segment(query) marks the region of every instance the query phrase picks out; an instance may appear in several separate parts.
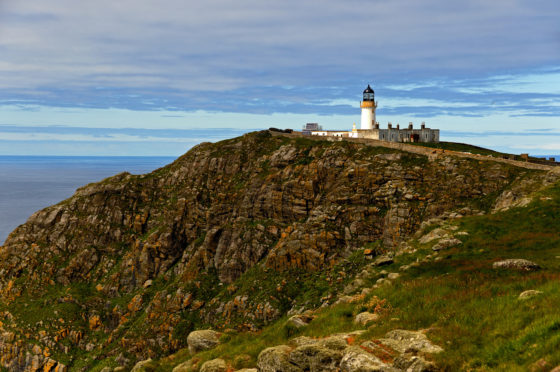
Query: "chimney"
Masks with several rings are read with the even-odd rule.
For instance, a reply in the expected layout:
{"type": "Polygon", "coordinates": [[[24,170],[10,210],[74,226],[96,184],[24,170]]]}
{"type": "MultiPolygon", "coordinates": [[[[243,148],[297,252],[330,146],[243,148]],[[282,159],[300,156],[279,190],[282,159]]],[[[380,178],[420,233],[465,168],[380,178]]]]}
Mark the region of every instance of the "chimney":
{"type": "Polygon", "coordinates": [[[392,123],[390,122],[388,122],[388,129],[392,129],[392,123]]]}
{"type": "Polygon", "coordinates": [[[408,130],[409,128],[409,130],[413,130],[413,122],[409,122],[408,130]]]}
{"type": "Polygon", "coordinates": [[[421,127],[421,129],[425,129],[425,122],[422,122],[421,127]]]}
{"type": "Polygon", "coordinates": [[[379,122],[375,122],[374,128],[377,129],[379,129],[379,122]]]}
{"type": "Polygon", "coordinates": [[[400,130],[400,125],[398,122],[396,128],[398,130],[400,130]]]}

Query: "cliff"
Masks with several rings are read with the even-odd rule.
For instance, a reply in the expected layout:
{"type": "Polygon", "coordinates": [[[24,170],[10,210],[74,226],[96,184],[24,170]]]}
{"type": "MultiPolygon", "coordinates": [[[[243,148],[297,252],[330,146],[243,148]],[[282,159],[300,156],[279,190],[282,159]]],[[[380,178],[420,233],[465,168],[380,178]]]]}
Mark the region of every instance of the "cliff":
{"type": "Polygon", "coordinates": [[[296,308],[312,308],[326,303],[349,282],[345,279],[361,269],[351,256],[363,247],[375,254],[398,251],[426,220],[481,214],[516,202],[547,179],[545,172],[520,168],[505,163],[450,156],[428,156],[360,143],[320,141],[272,135],[266,130],[214,144],[202,143],[171,164],[146,175],[136,176],[124,173],[80,188],[72,198],[33,214],[26,223],[11,233],[0,252],[0,363],[11,371],[89,369],[101,360],[111,358],[128,365],[142,359],[167,355],[186,346],[186,334],[207,324],[217,329],[256,330],[296,308]]]}

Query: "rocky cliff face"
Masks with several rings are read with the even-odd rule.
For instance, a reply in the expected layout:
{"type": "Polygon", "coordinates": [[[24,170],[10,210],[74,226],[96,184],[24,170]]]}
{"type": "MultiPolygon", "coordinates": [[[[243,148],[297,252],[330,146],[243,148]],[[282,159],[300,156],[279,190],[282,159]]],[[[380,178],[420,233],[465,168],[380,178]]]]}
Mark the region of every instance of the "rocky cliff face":
{"type": "Polygon", "coordinates": [[[290,295],[282,296],[283,288],[298,288],[296,273],[321,272],[345,260],[357,249],[368,245],[379,251],[394,249],[426,219],[443,215],[480,213],[492,207],[494,199],[514,185],[538,173],[501,163],[481,162],[465,158],[441,157],[430,160],[425,156],[347,142],[332,142],[274,136],[265,130],[215,144],[201,143],[173,163],[150,174],[137,176],[124,173],[80,188],[72,198],[38,212],[11,234],[0,251],[0,363],[11,370],[63,370],[68,366],[87,369],[97,360],[112,357],[127,365],[137,358],[166,354],[186,344],[185,333],[201,324],[252,329],[277,317],[296,304],[290,295]]]}

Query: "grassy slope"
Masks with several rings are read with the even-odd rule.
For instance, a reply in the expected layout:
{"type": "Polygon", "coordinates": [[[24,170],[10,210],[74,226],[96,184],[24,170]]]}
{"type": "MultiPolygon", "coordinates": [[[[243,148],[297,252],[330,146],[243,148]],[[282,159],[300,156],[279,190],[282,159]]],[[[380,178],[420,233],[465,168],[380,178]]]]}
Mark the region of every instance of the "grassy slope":
{"type": "MultiPolygon", "coordinates": [[[[528,206],[490,215],[470,217],[451,222],[470,235],[460,237],[464,244],[438,254],[444,258],[437,262],[430,260],[405,272],[394,285],[377,288],[371,294],[355,303],[338,305],[317,311],[318,317],[301,332],[285,325],[285,317],[258,333],[225,334],[222,344],[216,349],[195,355],[194,359],[201,362],[218,357],[224,358],[235,368],[254,366],[259,352],[266,347],[284,343],[296,335],[325,336],[333,333],[358,329],[352,322],[353,316],[361,311],[374,309],[382,315],[381,320],[366,333],[362,338],[375,338],[392,329],[429,329],[428,335],[436,343],[444,347],[446,351],[437,357],[436,362],[445,370],[483,370],[522,371],[537,360],[544,358],[553,366],[560,364],[560,216],[560,182],[543,192],[528,206]],[[539,263],[544,270],[530,273],[494,270],[491,263],[502,258],[526,258],[539,263]],[[524,301],[518,301],[518,294],[529,289],[544,291],[543,295],[524,301]],[[379,302],[377,298],[387,300],[379,302]]],[[[398,271],[398,267],[424,257],[431,252],[430,246],[411,241],[412,245],[418,249],[416,253],[399,256],[393,265],[382,268],[388,271],[398,271]]],[[[154,370],[170,371],[172,367],[190,358],[188,351],[184,350],[154,364],[154,370]]]]}
{"type": "Polygon", "coordinates": [[[508,154],[468,144],[459,143],[451,142],[438,142],[436,143],[409,143],[412,145],[433,148],[453,151],[462,152],[468,152],[473,154],[486,155],[497,157],[501,157],[508,154]]]}
{"type": "Polygon", "coordinates": [[[406,328],[433,328],[432,339],[446,347],[446,352],[440,356],[439,364],[449,370],[470,369],[525,370],[528,365],[541,358],[545,358],[553,365],[560,365],[560,315],[557,310],[560,306],[560,242],[560,185],[556,184],[539,199],[526,208],[516,208],[506,212],[485,216],[467,218],[458,222],[460,229],[469,233],[461,247],[448,251],[444,260],[427,264],[407,273],[407,278],[394,288],[383,288],[377,295],[386,298],[396,310],[395,316],[400,318],[396,325],[406,328]],[[531,274],[513,271],[497,271],[492,268],[492,262],[505,258],[526,258],[538,263],[545,269],[531,274]],[[516,299],[523,290],[534,289],[543,291],[544,295],[525,301],[516,299]]]}
{"type": "MultiPolygon", "coordinates": [[[[451,142],[439,142],[435,143],[408,143],[412,145],[458,152],[465,152],[475,154],[488,156],[492,156],[498,158],[509,158],[513,155],[512,159],[520,161],[525,161],[525,159],[518,155],[500,152],[493,150],[468,144],[451,142]]],[[[529,156],[529,159],[531,162],[548,164],[545,159],[533,156],[529,156]]]]}

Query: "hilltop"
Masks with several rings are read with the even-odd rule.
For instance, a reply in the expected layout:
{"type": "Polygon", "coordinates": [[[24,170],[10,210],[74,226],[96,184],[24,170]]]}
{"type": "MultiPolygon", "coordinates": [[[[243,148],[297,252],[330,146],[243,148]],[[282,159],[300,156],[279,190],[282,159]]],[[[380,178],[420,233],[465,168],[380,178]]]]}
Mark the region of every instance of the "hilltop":
{"type": "MultiPolygon", "coordinates": [[[[279,358],[291,358],[302,336],[323,337],[340,333],[333,369],[348,352],[358,353],[357,360],[375,355],[387,365],[419,359],[445,370],[523,367],[545,357],[550,365],[558,364],[555,310],[558,304],[557,264],[554,258],[560,251],[557,220],[560,200],[558,173],[541,166],[490,158],[415,151],[350,141],[325,141],[262,131],[214,144],[201,143],[168,166],[139,177],[124,173],[80,188],[72,198],[38,212],[10,235],[0,250],[0,363],[10,370],[109,370],[121,366],[128,370],[140,360],[154,359],[135,370],[170,370],[182,362],[185,370],[198,370],[204,361],[221,357],[230,368],[264,366],[260,353],[266,347],[286,344],[279,358]],[[209,328],[221,332],[219,347],[190,357],[187,337],[193,330],[209,328]],[[413,336],[432,346],[409,355],[396,344],[375,353],[376,340],[404,338],[399,329],[417,332],[413,336]],[[492,269],[494,261],[507,258],[528,258],[543,267],[534,273],[492,269]],[[522,303],[516,298],[523,289],[537,289],[545,293],[522,303]],[[369,323],[354,323],[354,316],[365,311],[374,315],[369,323]],[[287,321],[288,314],[308,325],[299,326],[287,321]]],[[[291,361],[287,370],[322,370],[301,365],[291,361]]],[[[299,362],[314,363],[309,355],[299,362]]]]}

